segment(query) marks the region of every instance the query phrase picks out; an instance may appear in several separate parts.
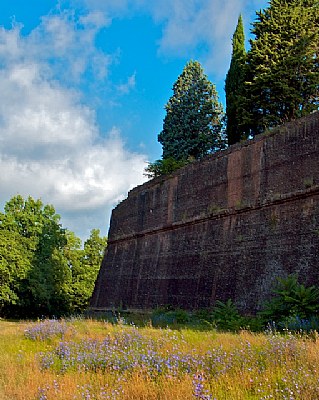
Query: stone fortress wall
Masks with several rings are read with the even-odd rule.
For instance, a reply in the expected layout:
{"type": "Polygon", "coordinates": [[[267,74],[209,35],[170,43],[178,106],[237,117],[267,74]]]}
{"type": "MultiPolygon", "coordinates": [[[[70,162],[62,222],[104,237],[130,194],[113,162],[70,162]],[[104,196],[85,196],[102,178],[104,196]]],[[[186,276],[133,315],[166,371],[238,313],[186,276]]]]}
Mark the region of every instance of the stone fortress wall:
{"type": "Polygon", "coordinates": [[[319,285],[319,111],[305,118],[292,122],[245,142],[191,164],[164,178],[156,178],[130,191],[127,198],[114,209],[112,215],[107,249],[96,284],[91,303],[92,310],[123,309],[133,310],[153,308],[166,305],[191,309],[211,307],[217,299],[224,301],[231,298],[242,312],[255,313],[268,297],[277,277],[293,273],[298,274],[302,283],[319,285]]]}

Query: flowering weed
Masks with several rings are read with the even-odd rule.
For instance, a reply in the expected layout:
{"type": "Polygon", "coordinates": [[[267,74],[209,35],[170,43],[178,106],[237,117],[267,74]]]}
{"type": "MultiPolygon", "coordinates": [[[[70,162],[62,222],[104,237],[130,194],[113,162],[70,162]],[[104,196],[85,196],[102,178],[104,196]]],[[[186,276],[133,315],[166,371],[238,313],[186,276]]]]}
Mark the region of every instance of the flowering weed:
{"type": "Polygon", "coordinates": [[[43,341],[54,337],[58,337],[63,338],[67,332],[70,328],[64,320],[48,319],[41,321],[37,323],[32,324],[25,329],[25,337],[34,340],[39,340],[43,341]]]}
{"type": "Polygon", "coordinates": [[[13,323],[0,321],[0,342],[5,343],[0,359],[0,398],[22,400],[69,400],[73,399],[122,400],[140,399],[151,400],[171,399],[176,400],[245,400],[278,399],[301,400],[319,398],[319,368],[319,342],[292,335],[264,334],[252,334],[248,332],[218,334],[213,331],[204,332],[189,330],[180,331],[147,327],[139,328],[122,323],[118,325],[86,320],[73,322],[49,320],[25,326],[24,335],[13,332],[13,323]],[[10,330],[5,329],[10,324],[10,330]]]}

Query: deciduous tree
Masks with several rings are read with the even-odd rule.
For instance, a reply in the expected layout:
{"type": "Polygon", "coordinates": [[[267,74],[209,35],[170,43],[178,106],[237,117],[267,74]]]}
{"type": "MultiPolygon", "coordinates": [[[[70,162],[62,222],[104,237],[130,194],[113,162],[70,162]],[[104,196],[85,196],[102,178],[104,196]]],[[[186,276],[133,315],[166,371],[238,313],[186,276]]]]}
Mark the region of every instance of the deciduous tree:
{"type": "MultiPolygon", "coordinates": [[[[72,261],[72,284],[70,289],[71,297],[70,307],[71,305],[71,311],[76,313],[84,311],[87,307],[92,294],[97,276],[100,268],[107,242],[106,237],[100,236],[100,230],[96,229],[91,229],[90,236],[84,243],[84,248],[80,249],[79,242],[78,244],[73,236],[73,245],[67,258],[72,261]]],[[[70,244],[70,235],[68,241],[70,244]]]]}
{"type": "Polygon", "coordinates": [[[5,213],[0,215],[0,234],[5,240],[0,250],[1,254],[2,264],[7,266],[9,273],[10,281],[2,282],[1,290],[9,285],[11,289],[11,295],[3,306],[11,313],[31,315],[45,315],[60,311],[61,301],[61,288],[66,278],[67,270],[61,271],[62,264],[57,260],[59,252],[66,243],[65,232],[59,223],[60,218],[51,205],[44,206],[40,200],[35,200],[30,196],[26,201],[19,194],[7,202],[4,208],[5,213]],[[11,262],[13,256],[15,261],[11,262]]]}
{"type": "Polygon", "coordinates": [[[0,213],[0,315],[15,317],[27,317],[56,316],[65,315],[71,312],[82,312],[87,307],[101,262],[107,239],[100,236],[99,230],[93,229],[89,238],[84,244],[84,249],[81,248],[81,240],[72,232],[63,229],[60,223],[60,218],[52,205],[43,205],[40,200],[35,200],[30,196],[26,201],[20,196],[15,196],[4,206],[4,213],[0,213]]]}

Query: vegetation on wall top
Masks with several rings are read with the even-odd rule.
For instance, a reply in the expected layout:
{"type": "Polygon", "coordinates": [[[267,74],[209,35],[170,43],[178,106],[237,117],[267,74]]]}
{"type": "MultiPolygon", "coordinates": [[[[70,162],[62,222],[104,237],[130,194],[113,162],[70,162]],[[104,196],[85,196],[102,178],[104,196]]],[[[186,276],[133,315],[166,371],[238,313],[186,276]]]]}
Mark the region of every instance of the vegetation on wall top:
{"type": "Polygon", "coordinates": [[[319,3],[315,0],[270,0],[268,8],[257,12],[252,32],[255,37],[250,42],[250,49],[246,54],[245,39],[242,17],[240,15],[232,41],[233,47],[231,62],[225,81],[226,101],[226,115],[223,114],[215,87],[207,78],[199,62],[193,61],[188,62],[173,86],[173,94],[167,103],[162,132],[157,137],[163,148],[162,159],[149,164],[146,171],[149,177],[167,174],[165,159],[171,158],[186,163],[224,148],[226,142],[230,145],[292,120],[306,115],[318,109],[319,103],[319,3]]]}

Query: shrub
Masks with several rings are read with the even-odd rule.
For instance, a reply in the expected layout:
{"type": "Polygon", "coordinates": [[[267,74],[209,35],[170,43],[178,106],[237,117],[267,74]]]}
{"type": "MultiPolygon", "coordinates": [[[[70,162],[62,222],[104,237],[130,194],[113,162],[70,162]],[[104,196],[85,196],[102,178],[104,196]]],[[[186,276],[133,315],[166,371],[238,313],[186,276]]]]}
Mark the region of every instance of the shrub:
{"type": "Polygon", "coordinates": [[[151,319],[152,325],[157,326],[163,326],[165,327],[169,325],[183,324],[187,324],[190,320],[190,315],[187,311],[179,309],[173,310],[162,309],[158,309],[153,312],[151,319]]]}
{"type": "Polygon", "coordinates": [[[147,167],[145,169],[145,173],[143,174],[149,178],[155,178],[163,175],[167,175],[184,166],[190,162],[192,161],[190,160],[175,160],[174,158],[170,157],[169,158],[156,160],[154,163],[149,163],[147,167]]]}
{"type": "Polygon", "coordinates": [[[275,326],[280,330],[286,330],[290,332],[299,333],[306,333],[308,334],[312,332],[319,331],[319,317],[317,316],[313,316],[307,319],[303,319],[298,316],[291,316],[284,320],[285,321],[281,321],[275,326]]]}
{"type": "Polygon", "coordinates": [[[319,309],[319,289],[314,286],[307,287],[302,284],[298,283],[297,276],[292,274],[284,278],[278,278],[278,282],[277,285],[273,291],[274,296],[270,301],[266,303],[261,314],[267,321],[271,320],[277,322],[284,322],[291,317],[298,317],[302,320],[308,319],[318,313],[319,309]]]}
{"type": "Polygon", "coordinates": [[[214,308],[212,314],[213,319],[219,329],[230,331],[237,331],[243,326],[244,320],[238,311],[236,306],[230,298],[224,303],[221,301],[217,300],[214,308]]]}

